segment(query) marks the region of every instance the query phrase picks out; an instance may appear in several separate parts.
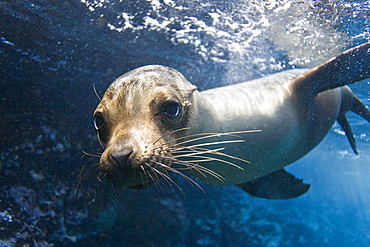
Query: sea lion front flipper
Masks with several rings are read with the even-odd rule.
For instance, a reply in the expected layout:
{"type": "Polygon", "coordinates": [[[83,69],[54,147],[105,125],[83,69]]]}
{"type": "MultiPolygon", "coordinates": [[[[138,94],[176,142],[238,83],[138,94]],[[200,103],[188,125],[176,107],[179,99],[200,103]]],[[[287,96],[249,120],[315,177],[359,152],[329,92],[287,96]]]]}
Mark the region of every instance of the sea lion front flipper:
{"type": "Polygon", "coordinates": [[[249,194],[256,197],[268,199],[289,199],[294,198],[300,196],[308,191],[311,186],[303,183],[303,180],[295,178],[294,176],[287,172],[283,169],[281,169],[265,176],[242,184],[236,185],[240,188],[249,194]]]}
{"type": "Polygon", "coordinates": [[[316,96],[320,92],[350,84],[366,79],[370,77],[370,42],[368,42],[355,47],[344,52],[322,64],[298,76],[291,81],[293,89],[296,92],[301,96],[312,98],[316,96]]]}

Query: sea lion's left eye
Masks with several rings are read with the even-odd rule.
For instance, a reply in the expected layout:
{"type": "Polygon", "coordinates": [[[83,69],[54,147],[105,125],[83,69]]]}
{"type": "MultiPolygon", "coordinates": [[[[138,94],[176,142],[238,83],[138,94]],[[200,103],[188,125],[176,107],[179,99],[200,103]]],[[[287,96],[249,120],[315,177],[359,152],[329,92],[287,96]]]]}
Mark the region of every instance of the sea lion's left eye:
{"type": "Polygon", "coordinates": [[[179,102],[175,101],[167,101],[163,106],[162,112],[169,117],[174,119],[175,118],[179,116],[181,112],[181,106],[179,102]]]}

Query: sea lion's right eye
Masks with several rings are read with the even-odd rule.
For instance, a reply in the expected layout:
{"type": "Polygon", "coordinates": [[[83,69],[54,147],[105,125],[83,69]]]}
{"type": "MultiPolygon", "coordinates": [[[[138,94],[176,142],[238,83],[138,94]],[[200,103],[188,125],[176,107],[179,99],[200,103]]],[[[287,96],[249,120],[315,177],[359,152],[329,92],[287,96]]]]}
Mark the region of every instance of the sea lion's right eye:
{"type": "Polygon", "coordinates": [[[167,116],[173,119],[174,119],[180,115],[181,111],[181,106],[179,102],[175,101],[167,101],[163,106],[162,112],[167,116]]]}
{"type": "Polygon", "coordinates": [[[104,119],[100,114],[96,114],[93,119],[94,126],[96,131],[99,131],[105,123],[104,119]]]}

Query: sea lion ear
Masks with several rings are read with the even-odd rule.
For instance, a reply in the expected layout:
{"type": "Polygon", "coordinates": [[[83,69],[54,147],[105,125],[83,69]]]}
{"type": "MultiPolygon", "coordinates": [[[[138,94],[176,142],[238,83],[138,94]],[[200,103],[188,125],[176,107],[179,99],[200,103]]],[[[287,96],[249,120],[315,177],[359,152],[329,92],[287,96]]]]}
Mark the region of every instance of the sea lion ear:
{"type": "Polygon", "coordinates": [[[191,85],[191,86],[190,90],[188,90],[187,94],[188,92],[187,98],[189,98],[189,99],[193,97],[194,96],[194,92],[198,91],[197,90],[197,86],[196,86],[192,84],[191,85]]]}
{"type": "Polygon", "coordinates": [[[197,86],[193,85],[192,84],[191,93],[192,93],[197,90],[197,86]]]}
{"type": "Polygon", "coordinates": [[[191,98],[193,96],[194,92],[196,92],[198,88],[196,88],[198,87],[192,84],[191,83],[189,88],[187,85],[186,89],[182,90],[183,97],[184,95],[185,97],[186,98],[191,98]]]}

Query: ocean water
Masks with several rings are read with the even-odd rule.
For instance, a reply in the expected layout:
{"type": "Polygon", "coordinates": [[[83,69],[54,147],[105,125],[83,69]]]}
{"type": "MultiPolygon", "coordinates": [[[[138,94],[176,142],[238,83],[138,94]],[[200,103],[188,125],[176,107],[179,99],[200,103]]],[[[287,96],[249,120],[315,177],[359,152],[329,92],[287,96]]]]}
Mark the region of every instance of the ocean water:
{"type": "MultiPolygon", "coordinates": [[[[358,116],[347,114],[357,140],[359,155],[353,153],[343,132],[336,123],[322,143],[302,159],[287,167],[288,171],[311,185],[311,189],[304,195],[296,199],[277,201],[254,198],[235,187],[214,187],[201,184],[206,193],[175,176],[184,193],[163,183],[141,191],[123,190],[118,192],[119,200],[113,200],[106,185],[96,191],[96,185],[100,183],[88,168],[79,176],[81,170],[97,163],[98,159],[84,153],[97,155],[102,152],[94,132],[91,115],[99,101],[94,92],[93,85],[100,96],[115,78],[128,71],[143,65],[162,64],[176,69],[201,90],[242,82],[291,68],[308,68],[321,63],[350,47],[370,41],[370,1],[240,1],[112,0],[69,0],[63,1],[29,0],[0,2],[0,62],[1,66],[0,95],[0,246],[263,246],[370,246],[370,125],[358,116]]],[[[357,96],[370,108],[370,81],[366,80],[350,86],[357,96]]]]}

